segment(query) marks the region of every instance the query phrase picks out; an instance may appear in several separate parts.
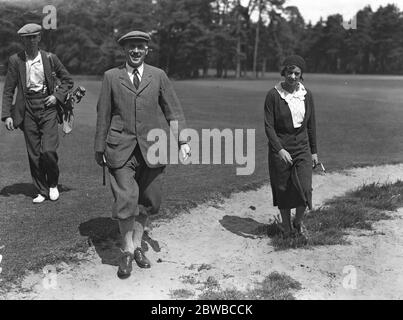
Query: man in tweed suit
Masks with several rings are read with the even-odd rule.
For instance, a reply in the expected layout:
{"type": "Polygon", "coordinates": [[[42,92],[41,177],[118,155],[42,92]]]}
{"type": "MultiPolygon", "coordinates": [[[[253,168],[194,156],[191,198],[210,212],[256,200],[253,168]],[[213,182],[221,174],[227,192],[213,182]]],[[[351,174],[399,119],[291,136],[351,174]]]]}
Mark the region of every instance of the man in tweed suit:
{"type": "MultiPolygon", "coordinates": [[[[133,258],[140,268],[149,268],[150,264],[141,247],[141,243],[147,216],[158,212],[161,201],[160,182],[164,168],[164,164],[153,164],[147,158],[147,152],[153,142],[147,140],[147,135],[150,130],[161,127],[157,112],[160,108],[168,122],[177,121],[180,129],[185,127],[185,121],[180,103],[169,80],[164,71],[144,63],[144,59],[148,53],[148,45],[150,38],[149,34],[139,31],[132,31],[121,37],[118,41],[125,53],[126,63],[119,67],[111,69],[105,72],[102,87],[97,106],[97,120],[95,140],[95,160],[100,165],[107,164],[109,171],[112,191],[114,198],[112,216],[118,220],[123,244],[122,249],[123,253],[119,263],[118,278],[125,279],[131,275],[133,258]]],[[[178,141],[181,155],[185,160],[190,153],[190,148],[186,141],[178,141]]]]}

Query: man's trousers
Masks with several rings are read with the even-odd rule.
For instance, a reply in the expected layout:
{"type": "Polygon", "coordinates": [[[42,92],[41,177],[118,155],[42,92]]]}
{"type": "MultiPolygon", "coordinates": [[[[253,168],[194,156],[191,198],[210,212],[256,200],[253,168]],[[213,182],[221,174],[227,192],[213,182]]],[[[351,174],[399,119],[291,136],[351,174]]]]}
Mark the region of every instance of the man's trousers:
{"type": "Polygon", "coordinates": [[[31,174],[34,186],[38,189],[38,193],[46,197],[49,195],[49,188],[57,186],[59,177],[58,158],[56,151],[59,144],[57,112],[56,107],[45,108],[43,104],[43,97],[36,99],[28,99],[28,101],[22,128],[24,134],[28,155],[31,174]]]}
{"type": "Polygon", "coordinates": [[[161,202],[161,184],[162,174],[165,167],[149,168],[144,160],[138,145],[137,145],[132,155],[123,167],[115,169],[109,169],[111,186],[112,192],[114,197],[114,201],[112,211],[112,217],[123,220],[143,214],[147,215],[156,214],[159,210],[161,202]]]}

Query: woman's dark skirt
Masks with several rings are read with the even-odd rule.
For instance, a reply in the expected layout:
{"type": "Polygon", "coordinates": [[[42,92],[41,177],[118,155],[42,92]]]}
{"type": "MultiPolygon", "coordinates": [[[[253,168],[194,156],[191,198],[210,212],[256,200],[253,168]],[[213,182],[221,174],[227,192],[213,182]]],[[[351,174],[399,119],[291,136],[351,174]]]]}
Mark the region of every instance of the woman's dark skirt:
{"type": "Polygon", "coordinates": [[[275,152],[269,149],[269,172],[273,198],[273,205],[278,207],[280,209],[290,209],[300,207],[307,207],[312,210],[312,157],[307,145],[298,150],[292,151],[286,149],[290,154],[293,160],[293,165],[287,164],[281,160],[280,156],[275,152]]]}

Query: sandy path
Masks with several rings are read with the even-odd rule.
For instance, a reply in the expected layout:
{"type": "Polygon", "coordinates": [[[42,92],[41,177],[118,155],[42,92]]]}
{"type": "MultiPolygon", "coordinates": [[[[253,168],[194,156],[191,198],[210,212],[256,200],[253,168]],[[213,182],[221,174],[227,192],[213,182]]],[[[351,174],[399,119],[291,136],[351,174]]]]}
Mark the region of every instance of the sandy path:
{"type": "MultiPolygon", "coordinates": [[[[312,249],[298,249],[276,252],[270,244],[270,240],[262,231],[264,225],[270,223],[277,212],[272,206],[269,185],[258,190],[234,194],[219,205],[202,205],[167,222],[163,221],[155,225],[150,233],[151,238],[158,242],[161,251],[154,251],[149,244],[147,255],[152,263],[152,268],[147,270],[139,269],[135,264],[132,276],[126,280],[119,280],[116,276],[117,267],[103,263],[98,253],[100,248],[91,247],[80,264],[68,265],[64,263],[57,266],[57,282],[50,288],[43,284],[44,273],[31,273],[24,280],[21,288],[12,291],[2,298],[11,299],[170,299],[170,290],[187,289],[194,293],[193,299],[201,292],[202,283],[210,276],[215,277],[223,288],[235,287],[242,290],[252,287],[273,271],[284,272],[302,284],[303,289],[294,294],[299,299],[403,299],[403,209],[393,214],[395,219],[377,222],[375,231],[352,231],[348,238],[353,244],[344,246],[325,246],[312,249]],[[353,280],[354,273],[356,281],[350,282],[350,287],[343,286],[348,276],[353,280]],[[203,264],[211,267],[198,271],[203,264]],[[192,281],[183,282],[185,278],[192,281]]],[[[314,205],[318,206],[325,200],[341,194],[364,183],[393,181],[403,178],[403,164],[347,170],[343,172],[314,176],[314,205]]]]}

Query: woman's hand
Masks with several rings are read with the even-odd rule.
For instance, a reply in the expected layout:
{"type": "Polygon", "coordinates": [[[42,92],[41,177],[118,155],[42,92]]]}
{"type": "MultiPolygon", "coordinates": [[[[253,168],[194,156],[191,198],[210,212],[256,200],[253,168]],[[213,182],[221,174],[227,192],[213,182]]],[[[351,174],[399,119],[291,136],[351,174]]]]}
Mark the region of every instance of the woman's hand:
{"type": "Polygon", "coordinates": [[[292,157],[291,156],[285,149],[281,149],[278,153],[280,157],[284,162],[289,164],[292,165],[293,163],[292,157]]]}
{"type": "Polygon", "coordinates": [[[317,154],[312,154],[312,159],[313,167],[314,167],[319,163],[318,156],[317,154]]]}

